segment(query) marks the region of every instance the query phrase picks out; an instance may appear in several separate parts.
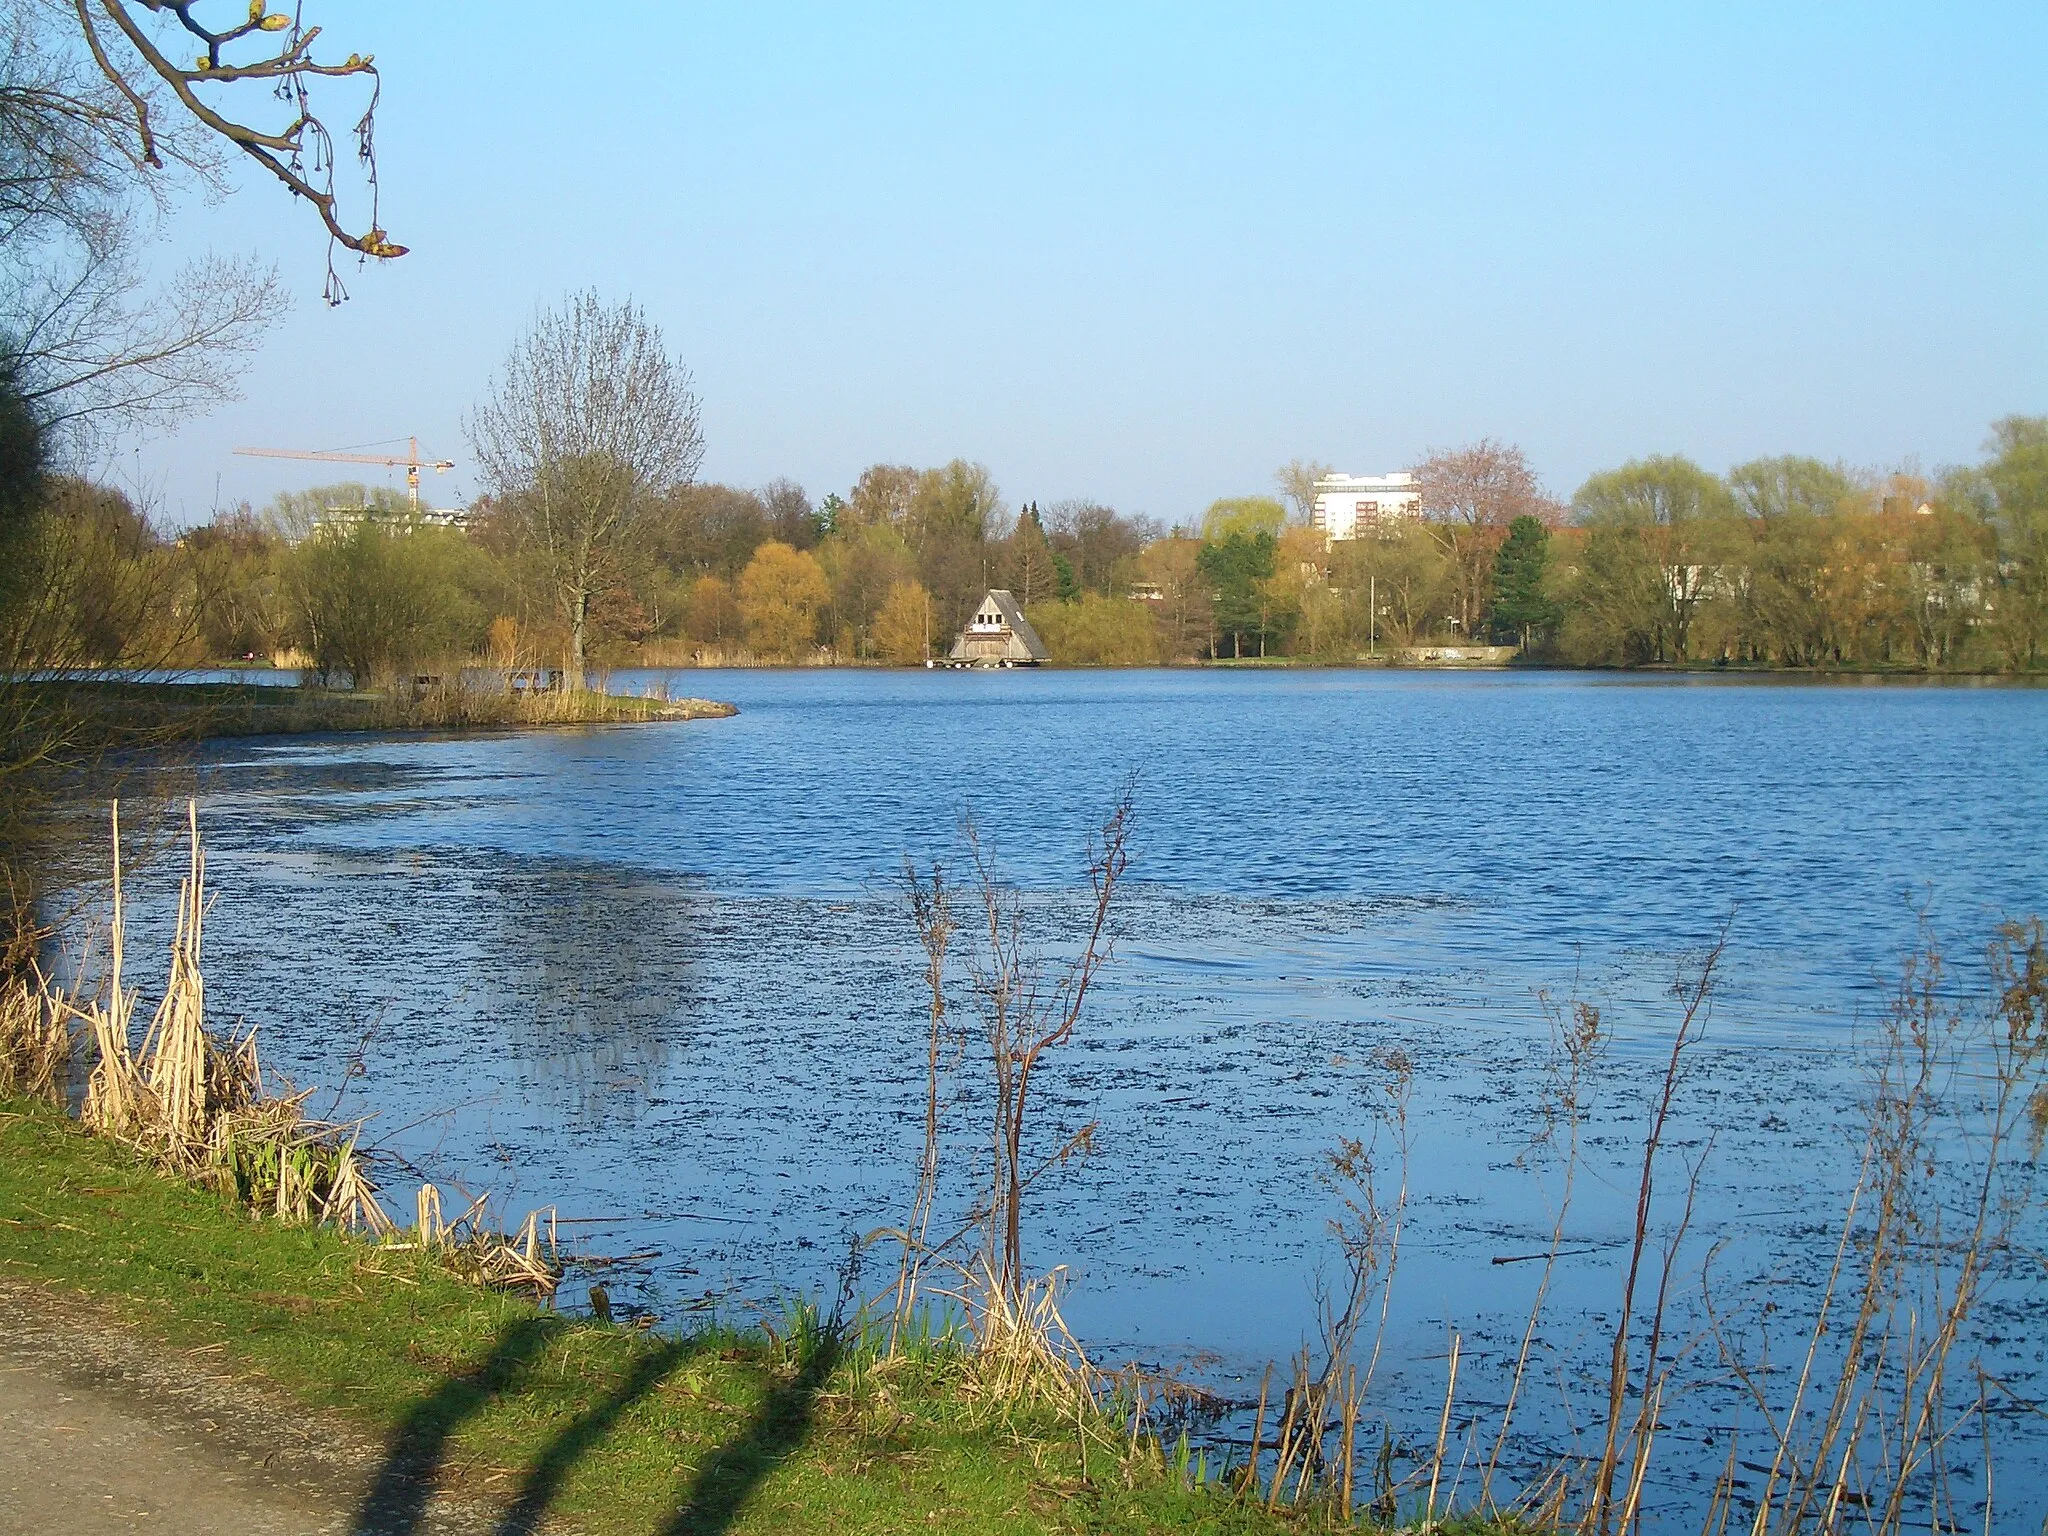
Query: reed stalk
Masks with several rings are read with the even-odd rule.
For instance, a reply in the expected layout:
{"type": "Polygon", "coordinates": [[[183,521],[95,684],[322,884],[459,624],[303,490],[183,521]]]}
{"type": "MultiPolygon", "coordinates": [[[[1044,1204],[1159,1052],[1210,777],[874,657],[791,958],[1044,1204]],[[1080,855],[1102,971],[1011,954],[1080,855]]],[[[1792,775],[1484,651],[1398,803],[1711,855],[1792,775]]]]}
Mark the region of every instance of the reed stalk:
{"type": "MultiPolygon", "coordinates": [[[[17,1017],[33,1017],[46,1040],[63,1036],[68,1060],[71,1020],[80,1023],[94,1058],[80,1117],[87,1130],[134,1146],[166,1171],[215,1188],[253,1210],[291,1222],[327,1221],[390,1242],[397,1236],[359,1146],[360,1125],[323,1121],[305,1112],[312,1090],[266,1086],[254,1031],[225,1039],[207,1028],[203,946],[209,899],[196,802],[187,801],[189,862],[179,888],[166,986],[139,1049],[131,1044],[137,993],[126,986],[126,900],[118,803],[111,810],[112,873],[106,978],[100,993],[60,992],[38,973],[34,987],[0,992],[0,1042],[11,1039],[17,1017]]],[[[489,1226],[481,1199],[453,1223],[442,1222],[438,1191],[429,1184],[420,1195],[422,1245],[442,1253],[451,1267],[483,1284],[550,1297],[560,1276],[551,1211],[545,1238],[535,1211],[515,1236],[489,1226]]],[[[0,1074],[15,1055],[0,1053],[0,1074]]]]}
{"type": "Polygon", "coordinates": [[[1545,994],[1539,994],[1552,1034],[1542,1126],[1530,1149],[1533,1153],[1554,1145],[1561,1124],[1565,1141],[1560,1195],[1536,1288],[1530,1306],[1492,1446],[1483,1469],[1478,1504],[1482,1513],[1494,1513],[1493,1481],[1507,1442],[1564,1238],[1579,1170],[1587,1077],[1606,1041],[1599,1008],[1574,998],[1568,1018],[1545,994]]]}
{"type": "Polygon", "coordinates": [[[0,1094],[58,1101],[62,1099],[75,1045],[61,1005],[53,1000],[38,975],[33,983],[28,976],[13,975],[0,982],[0,1094]]]}
{"type": "Polygon", "coordinates": [[[1431,1464],[1431,1471],[1424,1523],[1427,1528],[1435,1525],[1439,1483],[1454,1401],[1461,1349],[1461,1337],[1454,1332],[1450,1342],[1447,1376],[1447,1387],[1431,1464]]]}
{"type": "Polygon", "coordinates": [[[2048,937],[2038,921],[2002,926],[1987,955],[1995,994],[1980,1014],[1955,1001],[1939,948],[1930,938],[1905,962],[1872,1067],[1864,1147],[1831,1267],[1788,1399],[1775,1403],[1762,1370],[1746,1361],[1718,1317],[1713,1320],[1723,1359],[1748,1392],[1775,1441],[1750,1524],[1754,1536],[1787,1536],[1835,1529],[1854,1500],[1872,1536],[1892,1536],[1922,1519],[1953,1530],[1962,1517],[1948,1471],[1949,1446],[1977,1414],[1985,1439],[1987,1520],[1991,1515],[1991,1455],[1979,1360],[1976,1401],[1954,1401],[1952,1359],[2002,1266],[2020,1265],[2013,1242],[2019,1220],[2038,1207],[2024,1131],[2048,1067],[2048,937]],[[1859,1250],[1855,1281],[1847,1280],[1851,1250],[1859,1250]],[[1831,1374],[1824,1402],[1808,1407],[1831,1374]]]}
{"type": "Polygon", "coordinates": [[[211,1119],[209,1099],[209,1043],[204,1027],[204,985],[200,959],[205,910],[204,859],[197,828],[196,801],[188,801],[190,836],[190,870],[180,887],[168,982],[140,1052],[145,1082],[155,1106],[150,1132],[172,1157],[182,1157],[205,1144],[211,1119]]]}
{"type": "MultiPolygon", "coordinates": [[[[1588,1531],[1604,1536],[1612,1529],[1613,1485],[1623,1447],[1622,1426],[1631,1380],[1630,1345],[1637,1322],[1636,1293],[1648,1244],[1659,1157],[1674,1109],[1680,1076],[1687,1052],[1698,1042],[1706,1021],[1706,1008],[1713,991],[1716,972],[1727,945],[1727,930],[1704,958],[1693,980],[1681,988],[1686,1003],[1665,1064],[1660,1091],[1653,1103],[1644,1137],[1631,1246],[1622,1289],[1620,1313],[1611,1345],[1603,1448],[1593,1479],[1586,1524],[1588,1531]]],[[[1649,1393],[1648,1372],[1655,1372],[1654,1356],[1646,1367],[1644,1397],[1649,1393]]],[[[1661,1323],[1662,1292],[1657,1320],[1661,1323]]]]}

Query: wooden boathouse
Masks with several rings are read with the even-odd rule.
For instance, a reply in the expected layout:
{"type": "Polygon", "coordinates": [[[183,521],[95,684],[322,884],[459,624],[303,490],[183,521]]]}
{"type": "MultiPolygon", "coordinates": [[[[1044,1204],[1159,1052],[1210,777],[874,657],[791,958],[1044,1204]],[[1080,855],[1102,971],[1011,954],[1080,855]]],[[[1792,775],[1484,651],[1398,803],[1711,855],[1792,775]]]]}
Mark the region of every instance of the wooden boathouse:
{"type": "Polygon", "coordinates": [[[1051,655],[1008,589],[989,589],[956,640],[947,660],[952,667],[1013,667],[1042,665],[1051,655]]]}

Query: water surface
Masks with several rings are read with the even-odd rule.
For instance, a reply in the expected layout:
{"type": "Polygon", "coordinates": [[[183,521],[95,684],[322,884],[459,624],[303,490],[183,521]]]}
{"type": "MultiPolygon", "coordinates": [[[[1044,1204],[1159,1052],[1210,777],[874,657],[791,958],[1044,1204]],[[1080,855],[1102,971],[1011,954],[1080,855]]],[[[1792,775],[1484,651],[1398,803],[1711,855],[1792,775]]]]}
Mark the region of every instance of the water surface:
{"type": "MultiPolygon", "coordinates": [[[[1321,1153],[1372,1124],[1377,1052],[1398,1046],[1415,1060],[1411,1220],[1382,1390],[1386,1412],[1437,1411],[1448,1331],[1461,1332],[1482,1401],[1485,1361],[1512,1351],[1538,1266],[1491,1264],[1545,1246],[1557,1182],[1527,1159],[1550,1029],[1539,997],[1595,999],[1615,1028],[1544,1359],[1568,1379],[1614,1309],[1613,1262],[1627,1231],[1643,1098],[1676,1016],[1672,982],[1725,932],[1724,984],[1682,1106],[1679,1147],[1711,1150],[1697,1228],[1728,1239],[1727,1295],[1803,1273],[1852,1176],[1859,1082],[1854,1057],[1924,919],[1968,948],[2002,915],[2048,910],[2048,691],[1987,687],[1808,685],[1532,674],[717,672],[621,679],[739,703],[733,720],[503,735],[231,741],[208,748],[201,781],[219,905],[209,927],[211,1004],[260,1025],[270,1064],[331,1091],[361,1063],[344,1101],[404,1167],[514,1204],[553,1202],[597,1254],[634,1255],[615,1291],[665,1317],[827,1289],[851,1237],[901,1219],[919,1146],[923,1020],[913,939],[894,885],[904,856],[960,862],[959,820],[970,813],[1055,949],[1079,894],[1088,833],[1132,774],[1141,815],[1115,967],[1075,1041],[1045,1069],[1040,1146],[1099,1121],[1094,1153],[1045,1182],[1027,1232],[1032,1262],[1070,1267],[1067,1319],[1096,1355],[1179,1365],[1229,1387],[1301,1341],[1332,1258],[1321,1153]]],[[[984,1137],[972,1045],[949,1084],[950,1210],[965,1202],[984,1137]]]]}

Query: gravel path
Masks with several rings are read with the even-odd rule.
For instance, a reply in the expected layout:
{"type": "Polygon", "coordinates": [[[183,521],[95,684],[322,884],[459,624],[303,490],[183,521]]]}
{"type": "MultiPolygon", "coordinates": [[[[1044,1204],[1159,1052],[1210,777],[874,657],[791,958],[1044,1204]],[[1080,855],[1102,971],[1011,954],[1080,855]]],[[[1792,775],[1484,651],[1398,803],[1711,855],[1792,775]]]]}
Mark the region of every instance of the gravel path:
{"type": "Polygon", "coordinates": [[[300,1479],[272,1478],[265,1467],[212,1442],[217,1438],[182,1415],[151,1412],[122,1396],[84,1387],[33,1366],[15,1363],[0,1370],[0,1530],[98,1536],[132,1532],[182,1531],[198,1536],[244,1532],[252,1536],[346,1533],[354,1527],[354,1506],[344,1490],[309,1486],[300,1479]]]}
{"type": "Polygon", "coordinates": [[[0,1533],[60,1533],[71,1536],[140,1532],[273,1536],[478,1536],[496,1529],[489,1510],[388,1483],[374,1496],[386,1449],[351,1426],[310,1412],[268,1383],[229,1374],[211,1347],[180,1351],[147,1344],[86,1298],[0,1279],[0,1533]]]}

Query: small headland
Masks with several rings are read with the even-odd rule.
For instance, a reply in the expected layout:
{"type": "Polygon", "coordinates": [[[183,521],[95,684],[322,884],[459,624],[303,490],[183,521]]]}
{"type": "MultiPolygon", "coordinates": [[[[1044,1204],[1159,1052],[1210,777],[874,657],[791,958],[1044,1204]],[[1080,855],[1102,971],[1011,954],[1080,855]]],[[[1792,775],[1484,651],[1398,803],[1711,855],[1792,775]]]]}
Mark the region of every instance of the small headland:
{"type": "Polygon", "coordinates": [[[45,703],[70,718],[93,721],[108,739],[199,739],[266,735],[409,731],[480,731],[687,721],[737,715],[737,706],[713,700],[616,695],[594,690],[571,691],[495,692],[435,684],[416,688],[345,690],[238,683],[68,679],[19,685],[46,693],[45,703]]]}

